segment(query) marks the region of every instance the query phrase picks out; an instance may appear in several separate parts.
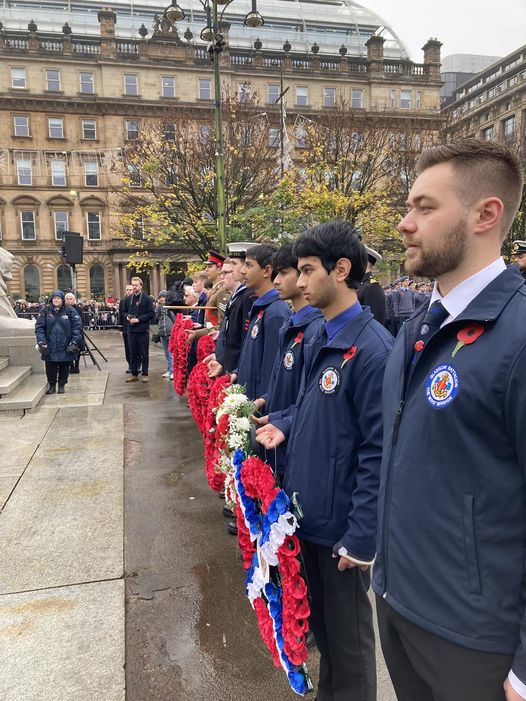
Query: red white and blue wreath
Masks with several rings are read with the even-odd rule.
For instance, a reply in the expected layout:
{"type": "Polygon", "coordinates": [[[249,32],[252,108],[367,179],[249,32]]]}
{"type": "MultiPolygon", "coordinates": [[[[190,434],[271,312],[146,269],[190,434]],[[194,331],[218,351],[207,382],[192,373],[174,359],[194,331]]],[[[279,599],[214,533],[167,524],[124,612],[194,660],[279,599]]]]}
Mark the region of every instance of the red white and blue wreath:
{"type": "Polygon", "coordinates": [[[284,491],[278,487],[270,466],[255,456],[247,457],[242,449],[237,449],[232,459],[237,500],[238,541],[242,551],[246,575],[246,593],[256,613],[261,635],[271,654],[276,666],[283,668],[293,691],[300,696],[314,689],[306,667],[307,656],[306,637],[310,612],[306,583],[301,571],[299,540],[295,534],[298,524],[296,518],[291,511],[288,497],[284,491]]]}

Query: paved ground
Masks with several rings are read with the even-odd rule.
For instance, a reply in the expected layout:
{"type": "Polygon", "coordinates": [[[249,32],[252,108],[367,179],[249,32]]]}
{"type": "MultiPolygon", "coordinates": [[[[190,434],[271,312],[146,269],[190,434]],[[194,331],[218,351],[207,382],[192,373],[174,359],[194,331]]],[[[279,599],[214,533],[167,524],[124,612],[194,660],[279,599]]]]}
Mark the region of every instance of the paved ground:
{"type": "MultiPolygon", "coordinates": [[[[115,331],[92,334],[109,361],[99,374],[92,366],[71,379],[64,397],[47,397],[43,406],[23,419],[0,419],[0,444],[9,446],[0,471],[0,531],[0,700],[5,701],[126,701],[285,700],[294,698],[280,670],[275,670],[258,634],[255,618],[243,592],[243,571],[235,539],[226,533],[221,501],[207,487],[203,469],[201,441],[184,401],[175,396],[170,383],[162,378],[162,359],[159,347],[152,348],[152,369],[149,384],[126,384],[120,337],[115,331]]],[[[379,701],[394,701],[394,694],[379,654],[379,701]]],[[[317,658],[313,654],[309,667],[316,677],[317,658]]]]}

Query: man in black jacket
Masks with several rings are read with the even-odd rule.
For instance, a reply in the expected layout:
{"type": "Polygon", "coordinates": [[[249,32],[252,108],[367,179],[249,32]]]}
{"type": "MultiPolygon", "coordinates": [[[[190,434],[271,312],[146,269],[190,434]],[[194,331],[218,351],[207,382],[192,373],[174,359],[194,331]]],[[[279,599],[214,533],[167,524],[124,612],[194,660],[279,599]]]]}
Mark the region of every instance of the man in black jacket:
{"type": "Polygon", "coordinates": [[[133,293],[133,286],[130,284],[125,287],[125,297],[119,302],[118,315],[118,321],[121,331],[123,339],[125,351],[125,356],[128,366],[126,373],[131,374],[130,363],[130,357],[128,341],[128,322],[123,309],[128,297],[133,293]]]}
{"type": "Polygon", "coordinates": [[[384,290],[380,285],[373,277],[373,268],[377,261],[382,260],[382,256],[372,248],[365,246],[367,254],[367,266],[366,273],[362,281],[358,290],[358,299],[361,305],[369,307],[374,317],[379,323],[384,324],[385,320],[386,307],[384,290]]]}
{"type": "Polygon", "coordinates": [[[127,333],[130,358],[130,365],[131,375],[125,382],[138,382],[139,366],[142,362],[142,382],[148,382],[149,352],[149,326],[155,315],[155,311],[152,299],[142,291],[143,283],[139,277],[133,277],[131,281],[133,292],[124,302],[123,309],[123,314],[127,321],[128,325],[127,333]]]}

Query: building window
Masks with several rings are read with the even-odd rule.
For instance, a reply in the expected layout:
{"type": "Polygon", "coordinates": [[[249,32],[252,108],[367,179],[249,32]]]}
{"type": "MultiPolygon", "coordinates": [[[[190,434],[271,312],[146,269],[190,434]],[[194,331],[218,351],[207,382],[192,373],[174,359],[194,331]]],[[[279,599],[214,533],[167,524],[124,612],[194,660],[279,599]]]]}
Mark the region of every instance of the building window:
{"type": "Polygon", "coordinates": [[[308,106],[308,86],[296,86],[296,106],[308,106]]]}
{"type": "Polygon", "coordinates": [[[164,140],[168,142],[175,142],[176,138],[176,123],[166,123],[164,126],[164,140]]]}
{"type": "Polygon", "coordinates": [[[351,94],[351,103],[352,109],[362,109],[364,105],[363,104],[363,90],[352,89],[351,94]]]}
{"type": "Polygon", "coordinates": [[[86,140],[94,140],[97,138],[96,129],[96,120],[81,120],[82,134],[82,138],[86,140]]]}
{"type": "Polygon", "coordinates": [[[412,105],[412,99],[411,90],[400,90],[400,109],[411,109],[412,105]]]}
{"type": "Polygon", "coordinates": [[[93,73],[81,72],[80,75],[80,92],[84,94],[94,94],[95,90],[94,89],[94,77],[93,73]]]}
{"type": "Polygon", "coordinates": [[[212,91],[211,80],[207,79],[199,79],[199,92],[198,96],[200,100],[212,100],[212,91]]]}
{"type": "Polygon", "coordinates": [[[161,82],[162,84],[162,96],[166,98],[175,98],[175,77],[169,76],[162,76],[161,82]]]}
{"type": "Polygon", "coordinates": [[[515,126],[516,122],[515,120],[515,116],[512,116],[502,121],[503,135],[505,142],[510,142],[514,140],[515,136],[515,126]]]}
{"type": "Polygon", "coordinates": [[[91,266],[90,271],[90,289],[91,297],[105,297],[105,283],[104,268],[100,264],[96,264],[91,266]]]}
{"type": "Polygon", "coordinates": [[[249,102],[250,98],[251,91],[251,87],[249,83],[239,83],[238,86],[238,99],[240,103],[244,103],[249,102]]]}
{"type": "Polygon", "coordinates": [[[66,186],[66,164],[64,160],[53,159],[50,164],[51,168],[52,186],[66,186]]]}
{"type": "Polygon", "coordinates": [[[40,296],[40,278],[39,269],[34,265],[28,265],[24,271],[24,287],[26,299],[31,302],[37,302],[40,296]]]}
{"type": "Polygon", "coordinates": [[[130,96],[138,96],[139,92],[138,80],[138,76],[134,74],[124,74],[124,94],[130,96]]]}
{"type": "Polygon", "coordinates": [[[336,99],[336,88],[324,88],[324,107],[329,108],[334,107],[336,99]]]}
{"type": "Polygon", "coordinates": [[[49,138],[56,139],[64,139],[64,122],[63,118],[48,118],[48,132],[49,138]]]}
{"type": "Polygon", "coordinates": [[[29,117],[25,115],[15,115],[13,119],[14,121],[14,136],[23,137],[30,137],[30,130],[29,117]]]}
{"type": "Polygon", "coordinates": [[[57,267],[57,288],[65,292],[71,290],[73,286],[72,275],[72,271],[69,265],[62,264],[57,267]]]}
{"type": "Polygon", "coordinates": [[[87,221],[88,240],[101,240],[101,214],[98,212],[87,212],[86,217],[87,221]]]}
{"type": "Polygon", "coordinates": [[[85,185],[92,187],[97,187],[99,183],[99,176],[98,163],[95,161],[85,161],[83,165],[84,165],[84,171],[85,185]]]}
{"type": "Polygon", "coordinates": [[[134,140],[138,139],[139,135],[139,123],[136,121],[126,121],[125,126],[126,140],[134,140]]]}
{"type": "Polygon", "coordinates": [[[17,179],[18,185],[32,185],[32,163],[30,159],[18,158],[16,161],[17,175],[17,179]]]}
{"type": "Polygon", "coordinates": [[[31,210],[24,210],[20,212],[21,236],[22,240],[36,240],[35,211],[31,210]]]}
{"type": "Polygon", "coordinates": [[[422,92],[420,91],[416,91],[415,94],[415,109],[419,110],[420,108],[421,110],[422,100],[422,92]]]}
{"type": "Polygon", "coordinates": [[[128,172],[128,178],[130,182],[130,187],[141,187],[142,183],[141,170],[139,165],[133,164],[128,164],[127,168],[128,172]]]}
{"type": "Polygon", "coordinates": [[[54,211],[53,214],[55,235],[55,239],[62,241],[64,232],[68,231],[69,225],[69,219],[67,211],[54,211]]]}
{"type": "Polygon", "coordinates": [[[204,145],[210,142],[212,134],[212,130],[210,125],[199,125],[199,139],[200,143],[204,145]]]}
{"type": "Polygon", "coordinates": [[[46,90],[50,92],[60,92],[61,88],[60,71],[56,70],[51,70],[47,69],[46,72],[46,90]]]}
{"type": "Polygon", "coordinates": [[[21,89],[27,89],[26,72],[25,68],[11,68],[11,84],[12,88],[21,89]]]}
{"type": "Polygon", "coordinates": [[[280,148],[280,129],[275,127],[269,128],[269,132],[268,145],[272,148],[280,148]]]}
{"type": "Polygon", "coordinates": [[[494,126],[492,125],[482,130],[482,136],[484,140],[493,140],[494,138],[494,126]]]}
{"type": "Polygon", "coordinates": [[[268,104],[276,104],[279,98],[280,92],[280,84],[269,84],[267,87],[267,100],[268,104]]]}
{"type": "Polygon", "coordinates": [[[390,91],[390,109],[396,109],[397,103],[397,97],[396,90],[392,89],[390,91]]]}

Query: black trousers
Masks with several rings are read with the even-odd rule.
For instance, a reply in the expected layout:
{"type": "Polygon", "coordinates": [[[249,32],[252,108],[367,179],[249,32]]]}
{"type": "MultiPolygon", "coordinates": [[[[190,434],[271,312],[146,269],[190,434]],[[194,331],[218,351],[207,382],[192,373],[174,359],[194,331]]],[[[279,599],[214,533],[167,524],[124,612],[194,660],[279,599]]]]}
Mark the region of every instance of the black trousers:
{"type": "Polygon", "coordinates": [[[383,654],[394,686],[398,701],[505,701],[503,684],[511,667],[513,655],[485,653],[462,647],[437,636],[415,625],[400,615],[381,598],[377,597],[377,606],[379,629],[383,654]]]}
{"type": "Polygon", "coordinates": [[[65,385],[68,381],[70,366],[70,361],[62,362],[58,362],[46,361],[45,364],[47,378],[49,385],[54,386],[57,382],[57,376],[59,385],[65,385]]]}
{"type": "Polygon", "coordinates": [[[128,340],[130,359],[129,365],[132,375],[138,376],[139,372],[139,369],[142,363],[142,375],[148,375],[149,361],[149,334],[148,330],[143,332],[128,332],[128,340]]]}
{"type": "Polygon", "coordinates": [[[128,364],[128,367],[130,367],[130,363],[131,359],[130,358],[129,343],[127,330],[122,333],[125,351],[125,357],[128,364]]]}
{"type": "Polygon", "coordinates": [[[376,674],[374,634],[371,605],[367,593],[370,583],[370,573],[355,568],[338,571],[338,558],[333,558],[331,549],[302,540],[302,552],[305,564],[311,601],[310,625],[320,652],[320,673],[316,699],[320,701],[376,701],[376,674]]]}

